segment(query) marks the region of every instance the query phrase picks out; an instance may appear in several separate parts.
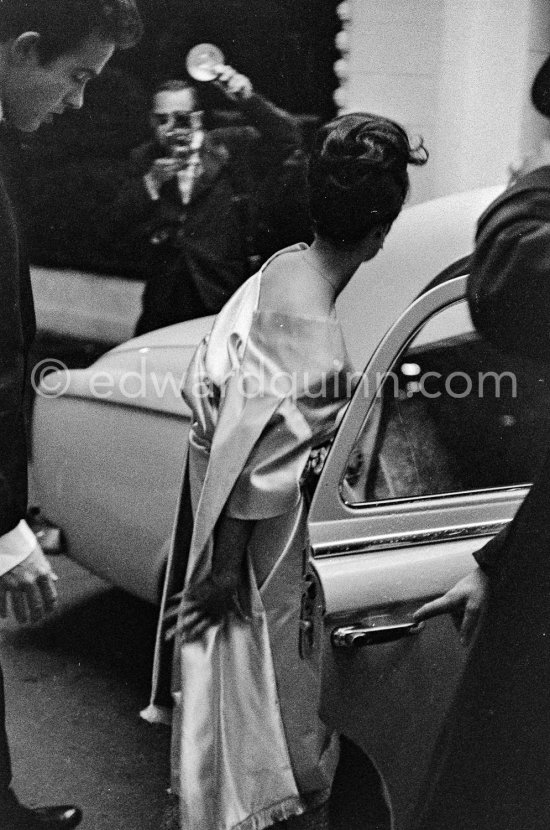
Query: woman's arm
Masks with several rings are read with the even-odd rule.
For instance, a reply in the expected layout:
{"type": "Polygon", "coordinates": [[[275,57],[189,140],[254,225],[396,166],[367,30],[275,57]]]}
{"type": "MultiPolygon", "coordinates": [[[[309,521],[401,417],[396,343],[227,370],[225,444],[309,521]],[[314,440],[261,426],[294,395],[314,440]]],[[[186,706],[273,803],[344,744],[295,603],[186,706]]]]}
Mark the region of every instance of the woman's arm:
{"type": "Polygon", "coordinates": [[[234,592],[242,582],[243,571],[246,551],[255,523],[253,520],[247,520],[230,516],[223,511],[216,526],[214,537],[214,545],[212,565],[212,582],[219,590],[225,590],[228,594],[234,592]]]}
{"type": "Polygon", "coordinates": [[[231,612],[243,613],[239,597],[239,589],[243,583],[246,549],[256,522],[230,517],[223,511],[216,526],[211,574],[207,580],[173,597],[172,602],[177,601],[177,605],[171,607],[165,616],[165,620],[172,624],[166,636],[168,640],[176,633],[174,624],[178,618],[177,627],[183,641],[190,641],[198,639],[208,627],[220,621],[231,612]]]}

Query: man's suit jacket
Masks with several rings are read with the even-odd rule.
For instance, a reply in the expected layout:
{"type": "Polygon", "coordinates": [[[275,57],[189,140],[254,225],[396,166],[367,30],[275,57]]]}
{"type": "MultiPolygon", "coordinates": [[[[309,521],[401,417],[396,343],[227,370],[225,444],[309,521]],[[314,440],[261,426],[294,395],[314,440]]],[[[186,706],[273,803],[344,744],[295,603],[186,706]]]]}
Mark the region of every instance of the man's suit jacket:
{"type": "MultiPolygon", "coordinates": [[[[542,167],[518,179],[513,186],[506,189],[485,211],[478,222],[475,250],[471,261],[468,285],[468,297],[473,321],[485,338],[502,351],[550,363],[550,167],[542,167]]],[[[475,558],[486,571],[497,570],[509,535],[506,529],[478,551],[475,558]]]]}
{"type": "Polygon", "coordinates": [[[28,352],[35,334],[35,319],[30,276],[21,227],[21,217],[24,201],[21,197],[22,189],[18,174],[19,150],[17,140],[4,126],[0,130],[0,535],[12,530],[27,513],[27,448],[24,412],[24,397],[28,352]]]}
{"type": "Polygon", "coordinates": [[[143,175],[149,168],[153,159],[166,153],[152,142],[135,149],[133,173],[112,209],[113,227],[120,233],[133,235],[137,249],[143,250],[142,262],[157,285],[161,282],[163,272],[169,280],[192,283],[198,297],[197,307],[188,310],[181,307],[178,319],[182,320],[218,312],[234,292],[250,274],[246,236],[256,217],[244,218],[248,210],[254,212],[255,190],[271,171],[281,168],[284,160],[293,154],[300,142],[296,118],[277,107],[259,95],[255,94],[240,107],[250,124],[246,126],[218,128],[207,131],[201,152],[202,174],[195,182],[189,204],[183,208],[175,180],[164,184],[159,201],[153,202],[143,184],[143,175]]]}
{"type": "MultiPolygon", "coordinates": [[[[487,608],[473,643],[457,694],[438,741],[425,790],[419,804],[413,830],[506,830],[510,828],[545,830],[550,826],[550,695],[550,516],[550,450],[544,458],[531,490],[510,526],[477,554],[478,563],[492,574],[487,608]]],[[[479,223],[468,289],[473,321],[489,340],[506,352],[550,361],[550,166],[523,176],[488,208],[479,223]]]]}
{"type": "Polygon", "coordinates": [[[468,294],[473,321],[482,334],[502,351],[550,362],[550,167],[541,167],[521,177],[492,203],[479,220],[474,254],[471,261],[468,294]]]}

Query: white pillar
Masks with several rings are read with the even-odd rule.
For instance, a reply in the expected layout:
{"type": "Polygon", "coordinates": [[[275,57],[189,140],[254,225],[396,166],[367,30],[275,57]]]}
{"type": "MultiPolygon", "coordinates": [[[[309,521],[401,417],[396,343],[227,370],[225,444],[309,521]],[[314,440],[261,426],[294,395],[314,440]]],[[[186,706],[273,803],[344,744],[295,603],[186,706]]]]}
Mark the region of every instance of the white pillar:
{"type": "MultiPolygon", "coordinates": [[[[351,14],[349,67],[349,80],[346,86],[346,110],[365,110],[387,116],[400,122],[413,136],[422,134],[429,149],[433,148],[437,121],[436,98],[439,71],[442,6],[442,0],[351,0],[351,14]]],[[[432,164],[422,168],[411,169],[412,191],[411,204],[432,197],[432,164]]]]}
{"type": "Polygon", "coordinates": [[[517,159],[522,150],[522,128],[529,75],[529,55],[532,0],[444,0],[440,71],[436,110],[437,125],[432,163],[434,196],[505,181],[509,164],[517,159]]]}

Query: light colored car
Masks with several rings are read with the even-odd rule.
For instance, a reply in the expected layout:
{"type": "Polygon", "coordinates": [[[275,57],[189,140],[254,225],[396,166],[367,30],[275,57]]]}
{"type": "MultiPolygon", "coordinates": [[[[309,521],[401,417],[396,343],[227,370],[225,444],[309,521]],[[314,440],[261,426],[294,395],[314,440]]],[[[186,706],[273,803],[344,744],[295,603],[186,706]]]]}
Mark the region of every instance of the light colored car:
{"type": "MultiPolygon", "coordinates": [[[[361,269],[337,303],[350,354],[362,376],[320,477],[309,515],[311,553],[317,578],[304,602],[304,617],[322,598],[325,645],[323,716],[368,753],[386,784],[396,829],[406,826],[439,727],[459,678],[464,652],[449,618],[439,618],[415,629],[410,616],[424,601],[444,592],[475,565],[471,553],[510,520],[524,496],[541,448],[541,420],[549,418],[549,380],[529,366],[502,358],[474,333],[464,299],[467,265],[477,218],[499,188],[453,195],[403,211],[378,258],[361,269]]],[[[189,413],[178,392],[188,361],[212,320],[204,319],[164,329],[124,343],[86,369],[46,376],[35,406],[33,433],[34,477],[44,515],[63,528],[70,557],[141,598],[157,602],[179,488],[189,413]]]]}

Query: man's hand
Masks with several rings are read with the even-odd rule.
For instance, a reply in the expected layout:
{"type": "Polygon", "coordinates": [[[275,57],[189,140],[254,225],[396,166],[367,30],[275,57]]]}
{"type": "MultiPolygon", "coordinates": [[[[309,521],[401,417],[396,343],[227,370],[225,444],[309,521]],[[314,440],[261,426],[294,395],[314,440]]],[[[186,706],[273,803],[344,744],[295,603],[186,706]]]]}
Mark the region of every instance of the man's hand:
{"type": "Polygon", "coordinates": [[[180,159],[169,157],[163,157],[154,160],[148,173],[147,174],[154,183],[155,187],[160,190],[163,184],[175,177],[182,166],[180,159]]]}
{"type": "Polygon", "coordinates": [[[417,623],[432,617],[448,613],[452,615],[454,623],[459,631],[461,641],[464,646],[469,644],[477,628],[486,605],[489,586],[489,578],[478,566],[473,572],[460,581],[442,597],[426,604],[416,611],[413,618],[417,623]]]}
{"type": "Polygon", "coordinates": [[[57,601],[57,591],[55,583],[58,578],[53,571],[41,548],[38,544],[28,557],[9,571],[0,576],[0,616],[5,618],[8,614],[8,594],[11,598],[12,610],[16,619],[20,623],[37,622],[54,609],[57,601]]]}
{"type": "Polygon", "coordinates": [[[253,87],[251,81],[245,76],[239,73],[230,66],[225,65],[220,68],[215,80],[216,85],[220,87],[226,96],[235,102],[244,101],[250,98],[253,93],[253,87]]]}

